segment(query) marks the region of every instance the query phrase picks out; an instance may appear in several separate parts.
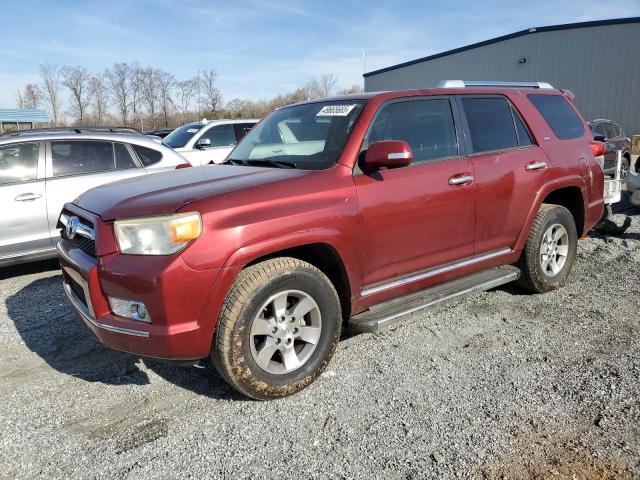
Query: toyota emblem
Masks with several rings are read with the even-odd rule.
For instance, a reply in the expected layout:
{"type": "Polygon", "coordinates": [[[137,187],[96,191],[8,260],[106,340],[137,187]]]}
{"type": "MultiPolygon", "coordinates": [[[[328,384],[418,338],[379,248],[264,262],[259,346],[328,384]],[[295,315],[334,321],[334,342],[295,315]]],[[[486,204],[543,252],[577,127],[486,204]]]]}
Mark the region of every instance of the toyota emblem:
{"type": "Polygon", "coordinates": [[[70,239],[73,239],[76,234],[78,228],[79,222],[79,218],[76,216],[72,216],[68,218],[67,223],[65,229],[66,236],[70,239]]]}

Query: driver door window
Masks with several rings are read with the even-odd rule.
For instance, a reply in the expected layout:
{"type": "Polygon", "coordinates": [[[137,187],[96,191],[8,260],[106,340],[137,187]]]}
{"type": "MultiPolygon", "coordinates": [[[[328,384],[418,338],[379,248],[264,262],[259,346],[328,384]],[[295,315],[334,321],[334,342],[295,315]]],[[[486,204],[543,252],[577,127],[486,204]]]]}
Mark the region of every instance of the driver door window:
{"type": "Polygon", "coordinates": [[[233,125],[228,124],[226,125],[222,125],[214,126],[202,134],[201,139],[209,139],[212,143],[208,148],[235,146],[236,142],[236,134],[233,125]]]}
{"type": "Polygon", "coordinates": [[[414,163],[422,163],[448,157],[454,157],[458,155],[458,145],[451,105],[449,99],[433,99],[402,102],[394,102],[384,107],[378,115],[368,134],[368,144],[384,140],[401,140],[407,142],[413,151],[414,163]]]}

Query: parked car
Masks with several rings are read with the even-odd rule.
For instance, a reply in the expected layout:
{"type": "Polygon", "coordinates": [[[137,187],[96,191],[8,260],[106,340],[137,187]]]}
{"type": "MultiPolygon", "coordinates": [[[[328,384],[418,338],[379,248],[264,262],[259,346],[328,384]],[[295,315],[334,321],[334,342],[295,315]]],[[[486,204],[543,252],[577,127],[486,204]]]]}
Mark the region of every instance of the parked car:
{"type": "Polygon", "coordinates": [[[630,201],[632,205],[636,207],[640,207],[640,173],[630,172],[627,178],[627,189],[630,196],[630,201]]]}
{"type": "Polygon", "coordinates": [[[224,120],[205,121],[190,123],[176,129],[165,138],[163,143],[179,152],[194,166],[205,165],[211,163],[222,163],[235,146],[258,121],[254,119],[224,120]]]}
{"type": "Polygon", "coordinates": [[[616,166],[616,151],[621,149],[623,158],[621,174],[623,179],[625,179],[631,167],[631,140],[626,135],[620,125],[610,120],[602,119],[597,119],[589,122],[589,126],[594,137],[599,139],[605,142],[605,149],[604,158],[605,156],[604,168],[605,174],[610,175],[615,174],[616,166]]]}
{"type": "Polygon", "coordinates": [[[163,139],[164,138],[170,134],[174,129],[172,128],[164,128],[160,129],[144,132],[146,136],[147,135],[158,137],[163,139]]]}
{"type": "Polygon", "coordinates": [[[179,165],[187,165],[186,160],[169,148],[139,134],[93,132],[57,129],[52,131],[25,131],[0,138],[0,230],[0,266],[56,257],[55,245],[60,236],[56,225],[62,206],[90,188],[112,181],[150,173],[174,169],[179,165]]]}
{"type": "Polygon", "coordinates": [[[209,356],[222,376],[236,389],[253,398],[270,399],[291,395],[311,384],[324,370],[337,347],[344,321],[357,331],[374,331],[420,309],[515,280],[530,292],[546,292],[564,285],[575,259],[578,240],[602,217],[604,175],[592,152],[593,141],[587,125],[564,92],[542,83],[473,86],[457,81],[437,89],[360,94],[313,101],[278,109],[252,129],[231,153],[225,165],[191,169],[130,180],[93,189],[64,207],[59,226],[67,226],[58,247],[66,294],[81,317],[103,343],[115,349],[149,357],[194,362],[209,356]]]}

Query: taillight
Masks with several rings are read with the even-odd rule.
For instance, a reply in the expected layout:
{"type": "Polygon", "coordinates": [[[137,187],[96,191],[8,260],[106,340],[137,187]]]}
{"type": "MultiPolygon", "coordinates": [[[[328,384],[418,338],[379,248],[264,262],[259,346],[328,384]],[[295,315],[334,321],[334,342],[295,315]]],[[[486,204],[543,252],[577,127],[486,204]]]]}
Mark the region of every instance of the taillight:
{"type": "Polygon", "coordinates": [[[605,151],[605,146],[603,142],[598,141],[594,140],[589,141],[589,142],[593,155],[597,157],[598,156],[604,155],[605,151]]]}
{"type": "Polygon", "coordinates": [[[176,171],[178,169],[188,168],[192,166],[191,164],[187,163],[181,163],[183,164],[179,164],[175,167],[176,171]]]}

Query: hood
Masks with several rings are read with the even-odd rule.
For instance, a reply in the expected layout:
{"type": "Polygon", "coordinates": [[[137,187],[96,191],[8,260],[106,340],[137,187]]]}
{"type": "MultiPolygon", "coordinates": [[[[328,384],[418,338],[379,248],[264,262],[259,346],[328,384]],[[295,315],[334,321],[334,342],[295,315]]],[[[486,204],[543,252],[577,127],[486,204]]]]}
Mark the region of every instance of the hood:
{"type": "Polygon", "coordinates": [[[311,171],[287,169],[217,165],[187,168],[166,172],[150,174],[106,184],[92,189],[79,196],[73,203],[99,216],[105,221],[144,216],[171,214],[189,203],[235,191],[279,181],[308,175],[311,171]]]}

